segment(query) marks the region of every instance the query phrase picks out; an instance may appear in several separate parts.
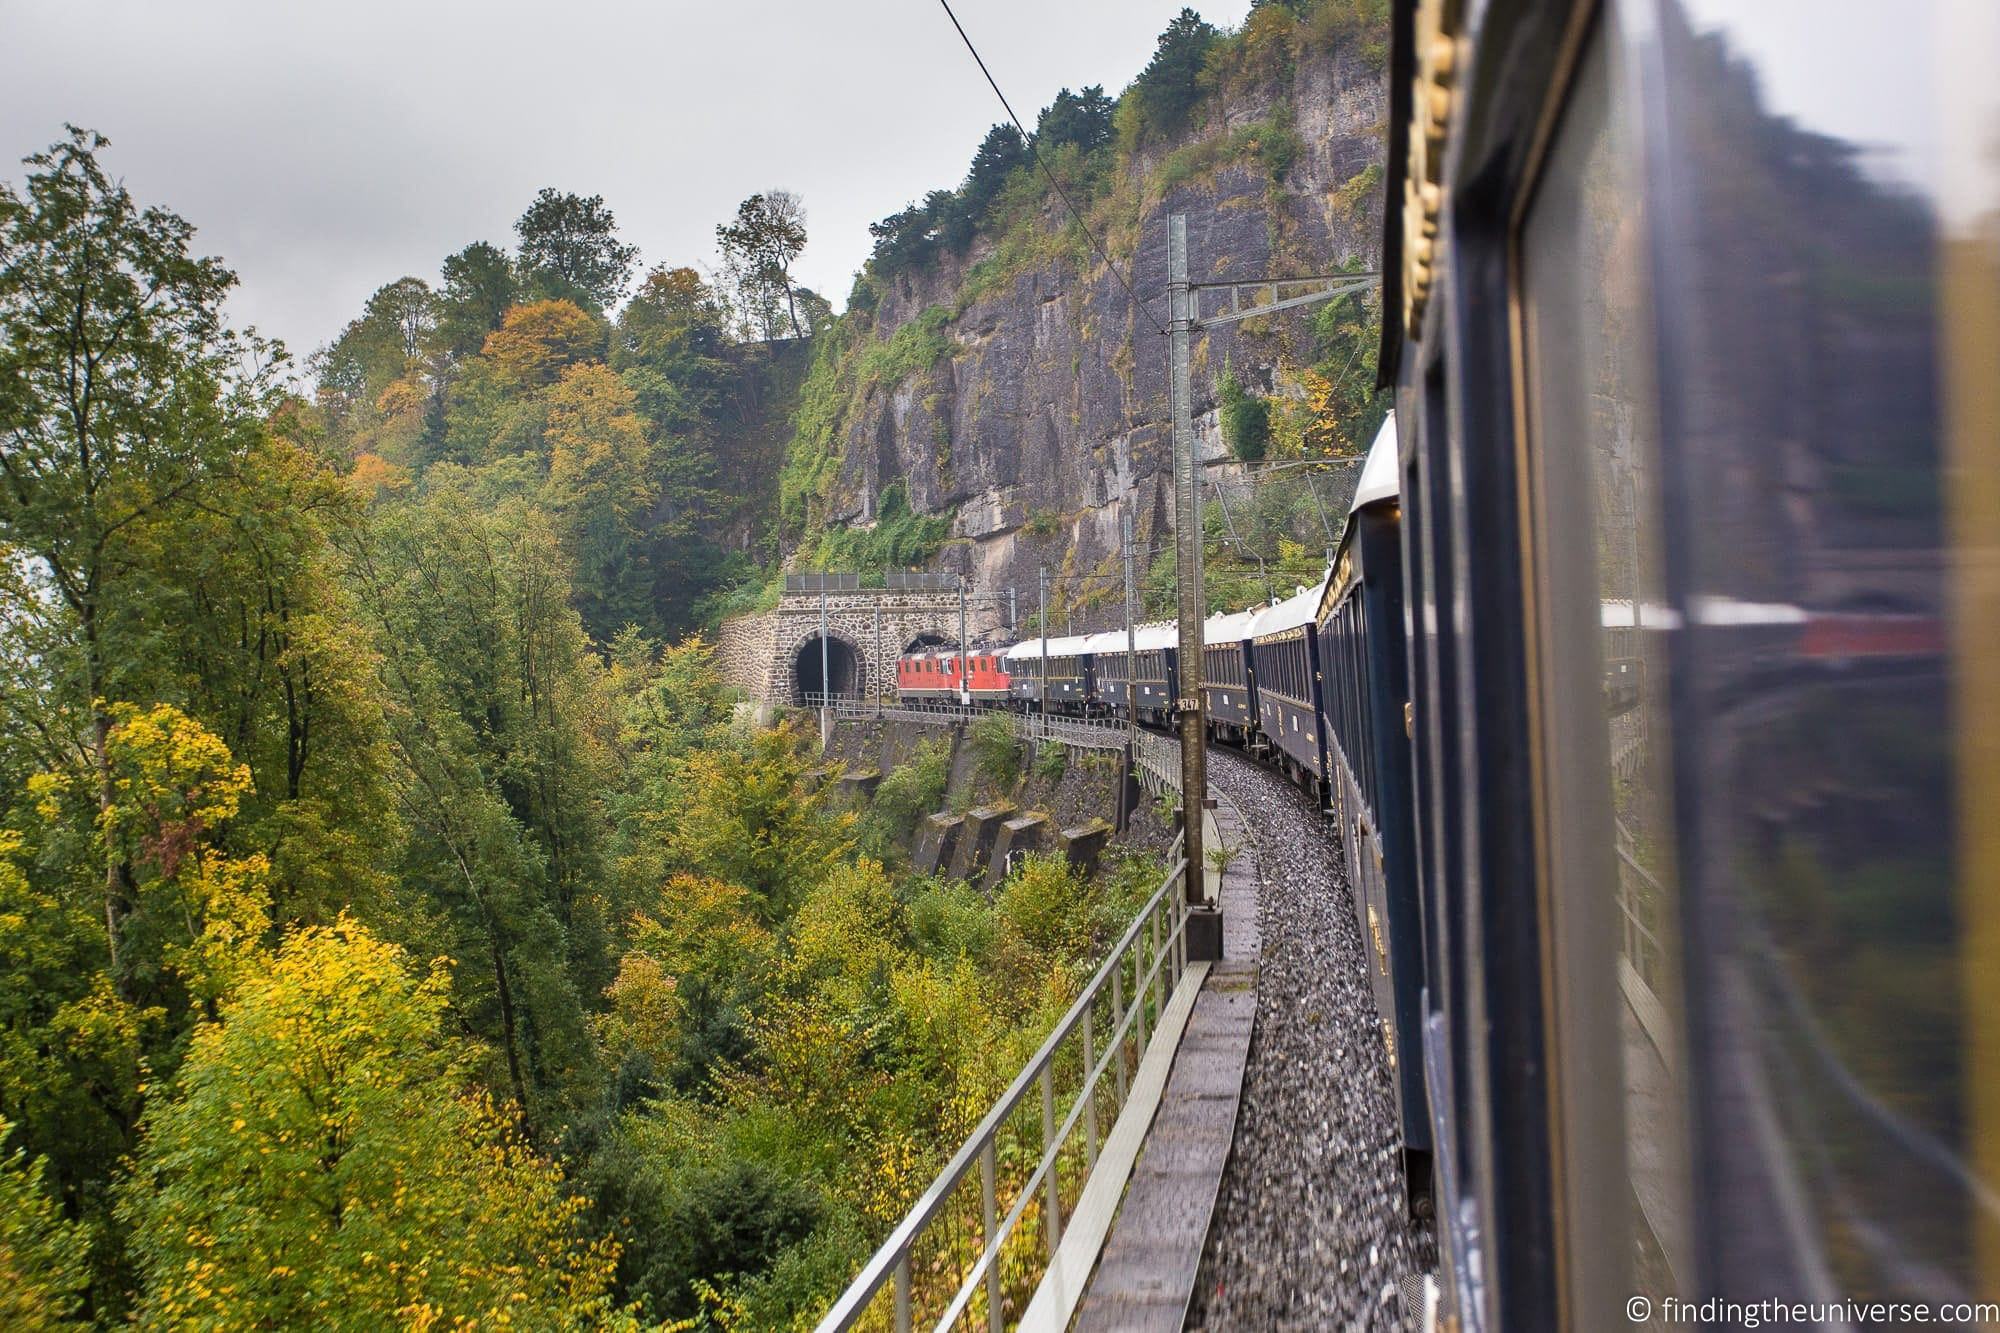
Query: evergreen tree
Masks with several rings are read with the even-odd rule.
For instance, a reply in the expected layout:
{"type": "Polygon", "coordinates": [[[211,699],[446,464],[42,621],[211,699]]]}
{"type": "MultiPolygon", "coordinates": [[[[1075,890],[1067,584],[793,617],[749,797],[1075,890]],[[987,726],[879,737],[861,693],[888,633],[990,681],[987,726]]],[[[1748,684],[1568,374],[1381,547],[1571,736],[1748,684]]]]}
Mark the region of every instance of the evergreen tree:
{"type": "Polygon", "coordinates": [[[1190,8],[1183,8],[1158,38],[1155,53],[1126,94],[1135,101],[1140,139],[1162,139],[1182,131],[1201,94],[1199,78],[1211,49],[1220,38],[1219,31],[1190,8]]]}
{"type": "Polygon", "coordinates": [[[1067,88],[1060,89],[1052,103],[1041,112],[1036,125],[1035,138],[1037,147],[1051,150],[1070,145],[1087,154],[1109,142],[1112,136],[1114,101],[1105,94],[1102,85],[1091,85],[1074,94],[1067,88]]]}
{"type": "Polygon", "coordinates": [[[481,240],[444,259],[441,270],[442,283],[437,297],[435,339],[442,357],[452,362],[478,353],[488,334],[500,327],[504,316],[519,296],[519,284],[512,261],[504,251],[481,240]]]}
{"type": "Polygon", "coordinates": [[[622,295],[638,255],[637,247],[618,241],[614,217],[601,196],[584,197],[544,187],[515,224],[519,245],[518,267],[521,280],[532,293],[547,299],[569,300],[599,313],[614,305],[622,295]]]}

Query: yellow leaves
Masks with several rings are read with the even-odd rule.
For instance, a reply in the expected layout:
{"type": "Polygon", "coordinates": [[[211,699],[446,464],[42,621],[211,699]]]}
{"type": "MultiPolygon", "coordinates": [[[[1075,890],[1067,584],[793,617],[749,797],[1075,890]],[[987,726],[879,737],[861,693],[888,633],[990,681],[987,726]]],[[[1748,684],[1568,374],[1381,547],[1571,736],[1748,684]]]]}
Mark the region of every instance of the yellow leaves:
{"type": "Polygon", "coordinates": [[[143,818],[192,821],[196,833],[213,828],[235,815],[252,782],[248,765],[235,762],[226,744],[201,724],[171,705],[159,704],[147,710],[123,701],[109,705],[112,727],[107,740],[107,758],[114,772],[113,786],[122,799],[104,812],[107,834],[143,818]]]}
{"type": "Polygon", "coordinates": [[[672,1062],[678,1048],[682,1007],[675,980],[653,956],[635,950],[622,958],[618,975],[606,991],[612,1009],[596,1021],[600,1043],[609,1051],[637,1050],[651,1059],[656,1069],[666,1069],[672,1062]]]}
{"type": "Polygon", "coordinates": [[[32,774],[27,781],[28,793],[40,818],[53,823],[61,818],[61,799],[71,789],[72,783],[68,776],[51,772],[32,774]]]}
{"type": "Polygon", "coordinates": [[[542,385],[551,382],[565,365],[596,355],[602,349],[603,331],[592,317],[570,301],[550,300],[513,307],[505,316],[501,327],[488,336],[482,351],[504,378],[526,385],[542,385]]]}
{"type": "Polygon", "coordinates": [[[549,451],[551,483],[557,503],[570,506],[593,497],[621,520],[630,519],[649,507],[653,490],[646,425],[635,411],[633,393],[614,372],[601,363],[574,365],[562,371],[560,381],[548,391],[544,441],[549,451]]]}
{"type": "Polygon", "coordinates": [[[580,1199],[565,1197],[560,1170],[523,1138],[511,1111],[466,1088],[464,1051],[448,1034],[440,966],[423,980],[412,975],[404,952],[344,918],[334,927],[295,932],[263,973],[245,980],[221,1022],[199,1028],[175,1097],[151,1110],[139,1177],[158,1183],[128,1204],[149,1286],[144,1318],[167,1323],[226,1323],[232,1326],[568,1326],[602,1300],[617,1249],[579,1242],[580,1199]],[[303,1272],[283,1256],[312,1255],[303,1272]]]}
{"type": "Polygon", "coordinates": [[[405,492],[412,484],[411,475],[407,469],[387,461],[379,453],[363,452],[356,457],[347,478],[348,485],[355,493],[366,500],[405,492]]]}

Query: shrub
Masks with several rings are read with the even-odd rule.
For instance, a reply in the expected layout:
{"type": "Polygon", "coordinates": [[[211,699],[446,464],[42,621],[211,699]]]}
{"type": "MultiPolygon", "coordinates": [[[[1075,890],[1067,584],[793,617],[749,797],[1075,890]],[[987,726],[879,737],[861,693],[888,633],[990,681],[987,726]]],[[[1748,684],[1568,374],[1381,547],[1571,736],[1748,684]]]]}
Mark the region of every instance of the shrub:
{"type": "Polygon", "coordinates": [[[695,1171],[674,1186],[651,1233],[659,1240],[643,1272],[634,1274],[634,1287],[649,1297],[654,1311],[672,1318],[694,1316],[698,1307],[692,1288],[695,1280],[717,1281],[726,1275],[746,1277],[763,1272],[788,1248],[813,1232],[825,1209],[818,1192],[763,1163],[736,1158],[695,1171]]]}
{"type": "Polygon", "coordinates": [[[1259,461],[1267,455],[1270,436],[1270,405],[1269,400],[1246,391],[1231,371],[1226,369],[1219,386],[1221,424],[1225,440],[1235,457],[1242,461],[1259,461]]]}
{"type": "Polygon", "coordinates": [[[865,854],[887,863],[899,862],[906,856],[910,838],[924,815],[938,808],[945,794],[950,769],[950,746],[940,738],[922,742],[908,761],[883,778],[858,831],[858,843],[865,854]]]}
{"type": "Polygon", "coordinates": [[[1021,745],[1014,733],[1011,719],[1006,713],[990,713],[974,724],[969,734],[969,740],[973,748],[977,771],[1002,788],[1011,787],[1018,778],[1021,770],[1021,745]]]}
{"type": "Polygon", "coordinates": [[[907,904],[910,930],[919,951],[926,957],[946,962],[961,957],[984,958],[990,950],[995,925],[987,904],[978,891],[963,881],[951,879],[928,879],[919,881],[907,904]]]}
{"type": "Polygon", "coordinates": [[[1067,748],[1060,743],[1044,742],[1036,755],[1033,770],[1035,777],[1047,783],[1059,782],[1067,771],[1068,759],[1067,748]]]}

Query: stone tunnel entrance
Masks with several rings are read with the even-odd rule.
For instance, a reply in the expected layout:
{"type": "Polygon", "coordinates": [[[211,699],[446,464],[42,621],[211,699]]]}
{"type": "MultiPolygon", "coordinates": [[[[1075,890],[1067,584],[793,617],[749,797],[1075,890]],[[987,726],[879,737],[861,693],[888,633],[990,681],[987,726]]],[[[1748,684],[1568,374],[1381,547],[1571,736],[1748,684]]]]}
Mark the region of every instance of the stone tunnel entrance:
{"type": "Polygon", "coordinates": [[[841,637],[831,635],[824,637],[825,651],[822,655],[822,636],[813,633],[800,645],[793,666],[793,702],[803,705],[810,696],[825,693],[840,695],[858,695],[863,687],[863,669],[856,649],[841,637]],[[824,676],[821,670],[824,655],[824,676]]]}

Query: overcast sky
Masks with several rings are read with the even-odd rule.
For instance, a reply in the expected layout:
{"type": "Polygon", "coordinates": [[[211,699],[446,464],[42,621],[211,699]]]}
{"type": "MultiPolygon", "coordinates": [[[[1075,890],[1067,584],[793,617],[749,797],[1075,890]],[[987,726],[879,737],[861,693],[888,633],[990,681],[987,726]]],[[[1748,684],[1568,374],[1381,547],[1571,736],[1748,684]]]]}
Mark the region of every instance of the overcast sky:
{"type": "MultiPolygon", "coordinates": [[[[811,233],[798,278],[840,305],[870,245],[866,224],[963,175],[981,135],[1003,115],[935,0],[665,0],[538,0],[347,0],[328,6],[277,0],[0,0],[0,169],[18,181],[20,158],[58,138],[65,120],[99,130],[113,141],[107,162],[142,202],[168,206],[199,226],[198,246],[225,259],[242,277],[231,318],[282,338],[299,357],[332,338],[377,286],[409,273],[433,280],[442,257],[475,239],[511,245],[513,222],[540,186],[603,196],[645,263],[714,265],[714,229],[748,194],[777,185],[803,194],[811,233]]],[[[1142,66],[1181,0],[956,0],[954,8],[1025,122],[1062,87],[1101,83],[1114,95],[1142,66]]],[[[1196,7],[1221,27],[1240,23],[1249,0],[1207,0],[1196,7]]]]}

